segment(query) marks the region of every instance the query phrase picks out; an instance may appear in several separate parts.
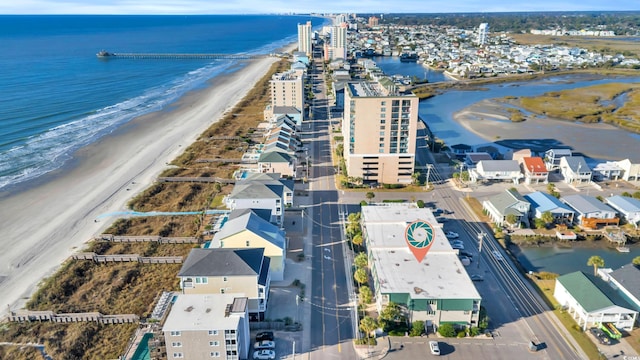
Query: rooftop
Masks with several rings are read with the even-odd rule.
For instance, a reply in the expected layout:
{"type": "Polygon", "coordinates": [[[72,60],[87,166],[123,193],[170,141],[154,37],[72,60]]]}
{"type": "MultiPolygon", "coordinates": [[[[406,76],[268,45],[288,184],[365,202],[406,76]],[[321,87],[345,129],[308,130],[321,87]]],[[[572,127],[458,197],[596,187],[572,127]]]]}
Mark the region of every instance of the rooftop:
{"type": "Polygon", "coordinates": [[[364,81],[360,82],[350,83],[348,84],[351,94],[355,97],[382,97],[387,96],[387,93],[383,87],[379,84],[375,82],[367,82],[364,81]]]}
{"type": "Polygon", "coordinates": [[[244,316],[247,306],[247,299],[244,294],[180,294],[172,307],[163,327],[163,331],[196,331],[237,329],[242,316],[244,316]]]}

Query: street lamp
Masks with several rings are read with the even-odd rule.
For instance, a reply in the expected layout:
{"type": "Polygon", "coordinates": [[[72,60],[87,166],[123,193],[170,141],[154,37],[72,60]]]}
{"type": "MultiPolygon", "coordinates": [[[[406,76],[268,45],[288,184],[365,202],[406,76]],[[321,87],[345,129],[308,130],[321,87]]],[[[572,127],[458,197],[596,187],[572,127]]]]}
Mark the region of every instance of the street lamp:
{"type": "Polygon", "coordinates": [[[481,232],[477,234],[477,235],[479,243],[478,248],[478,256],[477,267],[479,270],[480,266],[481,252],[482,250],[483,240],[485,233],[483,232],[481,232]]]}

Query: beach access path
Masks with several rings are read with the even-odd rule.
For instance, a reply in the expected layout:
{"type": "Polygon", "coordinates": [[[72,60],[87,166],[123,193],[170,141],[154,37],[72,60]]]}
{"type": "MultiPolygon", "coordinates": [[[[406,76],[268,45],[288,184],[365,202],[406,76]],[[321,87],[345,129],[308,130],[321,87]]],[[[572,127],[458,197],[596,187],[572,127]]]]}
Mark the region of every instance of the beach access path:
{"type": "Polygon", "coordinates": [[[224,112],[233,108],[278,59],[266,58],[248,61],[240,70],[214,78],[207,88],[189,93],[165,110],[148,114],[135,119],[97,142],[78,151],[70,162],[60,169],[24,186],[18,186],[0,193],[0,250],[0,317],[9,311],[22,307],[36,289],[40,281],[53,274],[72,253],[81,249],[84,243],[108,227],[115,219],[101,215],[123,210],[131,197],[148,187],[167,166],[175,158],[202,133],[222,116],[224,112]]]}

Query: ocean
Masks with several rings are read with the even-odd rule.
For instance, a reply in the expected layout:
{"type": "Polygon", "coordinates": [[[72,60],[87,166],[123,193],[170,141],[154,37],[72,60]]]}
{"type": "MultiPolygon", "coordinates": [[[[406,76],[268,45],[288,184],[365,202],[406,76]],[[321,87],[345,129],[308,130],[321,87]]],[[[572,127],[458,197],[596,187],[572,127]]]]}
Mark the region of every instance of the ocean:
{"type": "Polygon", "coordinates": [[[118,53],[242,53],[268,54],[296,40],[297,24],[311,19],[316,27],[323,24],[324,19],[305,16],[230,15],[173,16],[23,15],[0,15],[0,41],[3,53],[0,60],[0,192],[9,186],[31,180],[60,167],[71,158],[74,151],[93,142],[140,115],[163,109],[189,91],[204,87],[208,80],[231,71],[238,71],[238,60],[174,60],[98,59],[95,54],[101,50],[118,53]]]}

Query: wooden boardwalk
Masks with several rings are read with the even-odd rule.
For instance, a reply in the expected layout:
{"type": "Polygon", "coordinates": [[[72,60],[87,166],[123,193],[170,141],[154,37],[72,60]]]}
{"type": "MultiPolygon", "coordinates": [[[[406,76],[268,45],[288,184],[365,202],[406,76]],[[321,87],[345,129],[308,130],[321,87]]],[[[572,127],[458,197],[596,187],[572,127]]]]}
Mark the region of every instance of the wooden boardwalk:
{"type": "Polygon", "coordinates": [[[163,244],[196,244],[201,242],[200,238],[192,237],[172,237],[150,236],[117,236],[110,234],[102,234],[101,236],[93,238],[95,241],[110,242],[134,243],[147,242],[157,242],[163,244]]]}
{"type": "Polygon", "coordinates": [[[181,256],[146,257],[139,256],[138,254],[125,254],[105,255],[101,255],[91,252],[84,252],[72,255],[72,259],[77,260],[91,260],[97,263],[118,262],[136,262],[146,264],[178,264],[183,262],[183,257],[181,256]]]}
{"type": "Polygon", "coordinates": [[[160,182],[194,182],[207,183],[211,183],[232,184],[236,181],[231,179],[226,179],[214,177],[159,177],[158,180],[160,182]]]}
{"type": "Polygon", "coordinates": [[[52,311],[40,311],[18,310],[18,311],[9,313],[8,320],[12,322],[30,322],[39,321],[37,322],[47,321],[59,323],[86,322],[95,322],[105,324],[139,323],[139,316],[132,314],[110,315],[104,315],[98,312],[78,313],[71,313],[57,314],[52,311]]]}

